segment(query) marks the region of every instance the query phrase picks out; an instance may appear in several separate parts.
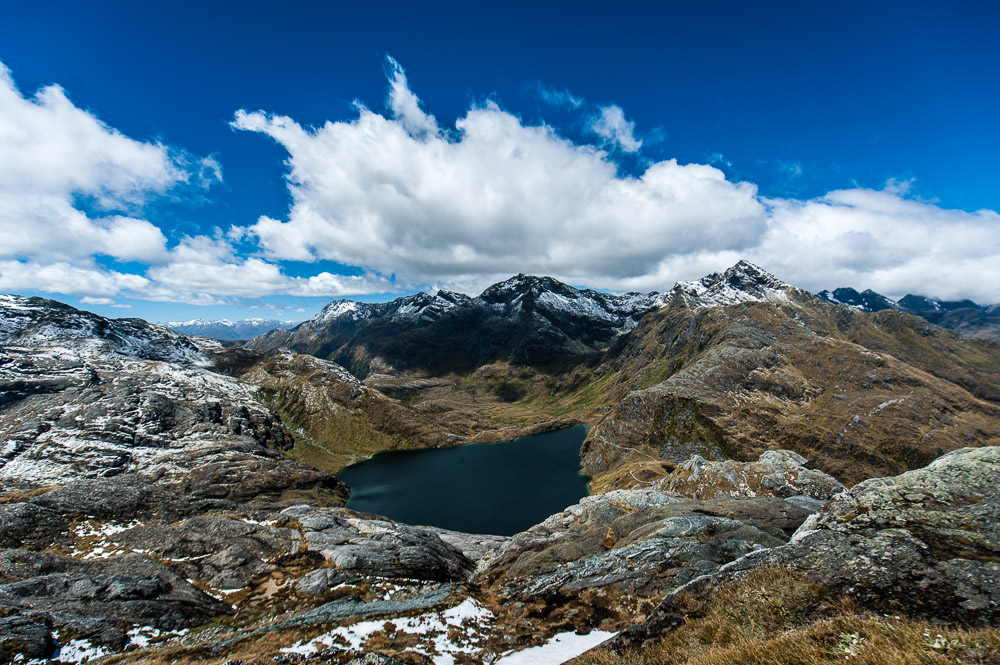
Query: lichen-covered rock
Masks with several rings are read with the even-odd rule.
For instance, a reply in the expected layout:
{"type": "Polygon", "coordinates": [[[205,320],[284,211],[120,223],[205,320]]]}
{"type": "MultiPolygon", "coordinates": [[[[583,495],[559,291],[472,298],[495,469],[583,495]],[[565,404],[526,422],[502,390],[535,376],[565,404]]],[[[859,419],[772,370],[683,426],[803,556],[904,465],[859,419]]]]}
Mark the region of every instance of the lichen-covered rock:
{"type": "Polygon", "coordinates": [[[0,585],[0,616],[13,613],[30,617],[36,625],[19,623],[11,628],[31,638],[31,642],[40,650],[45,643],[37,626],[45,626],[50,644],[55,633],[70,634],[116,650],[125,647],[126,633],[122,626],[151,626],[161,630],[175,630],[198,625],[214,617],[233,612],[229,607],[199,590],[175,572],[146,556],[134,554],[106,559],[87,561],[24,550],[6,550],[0,553],[0,576],[7,581],[0,585]]]}
{"type": "MultiPolygon", "coordinates": [[[[805,522],[788,545],[762,558],[797,568],[830,588],[846,591],[868,603],[937,619],[982,623],[1000,618],[1000,447],[964,449],[947,454],[926,467],[894,477],[864,481],[831,502],[805,522]]],[[[740,566],[757,564],[752,560],[740,566]]]]}
{"type": "Polygon", "coordinates": [[[867,480],[842,493],[805,521],[787,545],[753,552],[721,568],[717,573],[698,578],[667,597],[647,621],[629,629],[614,640],[615,649],[634,647],[661,634],[678,620],[678,600],[709,586],[736,579],[761,566],[785,566],[802,573],[836,593],[850,596],[865,606],[879,611],[975,625],[995,623],[1000,617],[1000,447],[966,448],[946,454],[923,468],[893,477],[867,480]]]}
{"type": "Polygon", "coordinates": [[[394,577],[441,581],[457,581],[466,579],[474,567],[473,562],[454,546],[446,542],[431,529],[404,525],[383,519],[364,517],[350,511],[335,509],[319,509],[308,506],[296,506],[282,511],[282,515],[293,520],[300,526],[305,544],[308,550],[317,552],[339,569],[376,577],[394,577]]]}
{"type": "Polygon", "coordinates": [[[625,593],[651,597],[665,592],[753,551],[783,544],[811,511],[798,505],[775,497],[748,497],[700,502],[657,490],[620,490],[591,496],[513,538],[481,561],[474,581],[496,585],[502,595],[518,598],[553,597],[577,594],[586,589],[613,588],[625,593]]]}
{"type": "Polygon", "coordinates": [[[790,450],[765,451],[756,462],[741,463],[735,460],[709,461],[699,456],[695,456],[682,463],[669,475],[653,484],[653,488],[662,489],[696,499],[705,499],[742,496],[776,496],[785,498],[804,496],[825,502],[846,489],[842,483],[824,472],[806,468],[807,459],[790,450]]]}

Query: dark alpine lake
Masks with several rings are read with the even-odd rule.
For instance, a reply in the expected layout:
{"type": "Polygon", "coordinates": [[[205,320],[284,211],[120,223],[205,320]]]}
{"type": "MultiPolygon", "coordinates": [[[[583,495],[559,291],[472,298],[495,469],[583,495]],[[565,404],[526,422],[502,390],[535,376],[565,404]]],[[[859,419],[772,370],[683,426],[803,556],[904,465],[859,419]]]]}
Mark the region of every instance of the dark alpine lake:
{"type": "Polygon", "coordinates": [[[434,526],[471,533],[510,535],[524,530],[577,501],[587,493],[587,478],[580,474],[579,450],[588,428],[583,424],[556,431],[492,444],[471,444],[448,448],[385,452],[342,470],[336,475],[351,486],[352,493],[347,508],[382,515],[407,524],[434,526]]]}

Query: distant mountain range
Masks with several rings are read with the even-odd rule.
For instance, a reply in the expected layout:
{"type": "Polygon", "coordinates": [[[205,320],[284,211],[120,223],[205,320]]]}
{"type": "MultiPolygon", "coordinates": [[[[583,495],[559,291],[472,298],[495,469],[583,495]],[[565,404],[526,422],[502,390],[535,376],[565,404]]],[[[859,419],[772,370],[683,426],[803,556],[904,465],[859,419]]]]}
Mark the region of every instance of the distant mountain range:
{"type": "Polygon", "coordinates": [[[163,322],[162,325],[184,334],[210,337],[221,340],[239,340],[252,338],[274,329],[288,329],[297,325],[298,321],[283,321],[272,319],[253,318],[234,321],[228,319],[212,320],[205,320],[200,318],[187,321],[173,321],[163,322]]]}
{"type": "Polygon", "coordinates": [[[723,273],[714,273],[699,280],[678,283],[669,293],[630,293],[615,295],[570,286],[554,279],[521,274],[489,287],[475,298],[448,291],[414,294],[385,303],[371,304],[344,300],[332,302],[314,317],[290,331],[273,330],[249,342],[246,346],[261,353],[283,347],[337,362],[361,377],[384,370],[419,369],[436,374],[467,371],[497,360],[538,367],[568,367],[603,351],[616,337],[633,329],[645,315],[679,300],[695,308],[762,300],[782,300],[788,286],[748,262],[741,262],[723,273]]]}
{"type": "Polygon", "coordinates": [[[847,306],[857,310],[869,313],[886,310],[897,310],[918,316],[936,325],[952,330],[967,338],[1000,340],[1000,303],[991,306],[978,304],[970,300],[946,301],[910,294],[896,301],[869,289],[861,292],[849,287],[841,287],[832,291],[824,290],[815,295],[831,303],[847,306]]]}

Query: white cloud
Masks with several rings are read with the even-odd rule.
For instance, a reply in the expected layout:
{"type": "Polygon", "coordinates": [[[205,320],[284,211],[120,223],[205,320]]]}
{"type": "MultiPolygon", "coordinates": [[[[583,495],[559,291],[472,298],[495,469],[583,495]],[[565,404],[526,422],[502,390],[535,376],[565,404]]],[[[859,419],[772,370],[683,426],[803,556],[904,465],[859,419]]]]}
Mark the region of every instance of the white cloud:
{"type": "Polygon", "coordinates": [[[75,106],[58,85],[40,88],[31,99],[22,95],[15,85],[11,72],[0,62],[0,235],[4,240],[0,247],[0,257],[58,263],[86,261],[88,256],[103,255],[126,261],[156,262],[165,258],[167,241],[159,229],[147,221],[132,216],[143,204],[181,184],[205,185],[217,177],[219,166],[212,159],[198,160],[183,152],[160,144],[135,141],[100,121],[92,114],[75,106]],[[87,202],[87,209],[99,211],[92,217],[81,209],[80,201],[87,202]]]}
{"type": "Polygon", "coordinates": [[[642,144],[642,140],[637,140],[634,136],[635,123],[626,119],[623,111],[617,104],[604,107],[600,107],[600,114],[594,118],[589,128],[595,133],[621,148],[624,152],[633,153],[638,151],[642,144]]]}
{"type": "Polygon", "coordinates": [[[806,201],[776,199],[767,201],[771,209],[767,233],[750,255],[788,281],[813,290],[843,286],[873,289],[893,298],[914,292],[941,298],[969,298],[988,304],[1000,300],[1000,214],[990,210],[971,212],[945,209],[931,202],[908,199],[897,189],[874,190],[857,188],[830,192],[822,197],[806,201]]]}
{"type": "MultiPolygon", "coordinates": [[[[332,298],[430,285],[473,293],[516,272],[547,274],[572,283],[617,290],[668,290],[676,280],[694,278],[748,257],[790,282],[811,290],[847,285],[877,290],[895,298],[910,292],[938,297],[1000,302],[1000,215],[993,211],[963,212],[910,196],[911,181],[888,181],[883,190],[846,189],[808,200],[761,198],[752,182],[731,182],[712,165],[649,162],[638,175],[622,175],[614,158],[598,146],[575,143],[545,124],[529,125],[494,103],[473,106],[451,126],[445,127],[423,109],[399,64],[388,60],[388,115],[380,115],[359,104],[356,118],[307,129],[288,117],[238,110],[231,125],[270,136],[288,151],[288,185],[293,203],[285,219],[262,217],[253,225],[182,239],[171,248],[160,229],[141,217],[142,205],[180,185],[203,186],[219,179],[218,164],[157,144],[132,140],[71,103],[60,87],[49,86],[27,99],[15,87],[9,71],[0,66],[0,290],[75,294],[91,304],[112,304],[117,297],[209,304],[227,299],[290,295],[332,298]],[[279,261],[333,261],[358,268],[359,275],[288,276],[279,261]],[[147,265],[144,275],[127,274],[101,265],[100,256],[147,265]]],[[[599,110],[567,92],[551,92],[552,101],[570,107],[598,135],[628,152],[642,146],[621,108],[611,105],[599,110]]],[[[720,153],[708,161],[729,165],[720,153]]]]}
{"type": "Polygon", "coordinates": [[[150,286],[149,280],[142,276],[122,273],[98,267],[92,264],[74,265],[66,262],[42,263],[32,261],[0,260],[0,291],[10,293],[37,291],[44,292],[89,296],[97,298],[110,298],[124,292],[143,292],[150,286]]]}
{"type": "MultiPolygon", "coordinates": [[[[843,285],[873,288],[898,297],[909,291],[940,297],[973,297],[985,302],[1000,301],[1000,225],[996,211],[965,213],[908,197],[909,182],[888,181],[885,190],[845,189],[812,200],[763,199],[751,182],[732,183],[714,166],[663,161],[649,164],[637,178],[619,174],[615,160],[598,148],[571,142],[546,125],[531,126],[492,103],[473,107],[447,131],[423,112],[395,61],[390,61],[392,118],[359,107],[358,117],[309,130],[288,117],[238,111],[232,126],[269,135],[288,151],[288,186],[294,203],[286,219],[263,218],[242,232],[257,239],[268,258],[304,261],[326,259],[356,266],[414,285],[434,284],[472,293],[494,280],[518,272],[544,273],[575,283],[614,289],[669,289],[674,282],[724,268],[743,257],[754,259],[789,281],[813,290],[843,285]]],[[[618,106],[603,108],[593,130],[627,150],[640,148],[633,127],[618,106]]],[[[793,177],[802,174],[801,164],[790,162],[780,165],[793,177]]],[[[728,163],[720,153],[712,161],[728,163]]],[[[551,93],[555,103],[566,95],[551,93]]]]}
{"type": "Polygon", "coordinates": [[[307,130],[288,117],[239,111],[232,126],[269,135],[289,152],[287,179],[294,203],[286,221],[263,217],[250,230],[270,258],[305,261],[323,259],[361,267],[412,284],[469,282],[468,276],[507,275],[521,271],[549,274],[598,286],[650,274],[665,260],[699,250],[703,245],[738,250],[748,247],[764,232],[764,210],[751,183],[729,183],[721,171],[707,165],[681,165],[673,160],[653,164],[639,177],[619,177],[616,163],[602,150],[563,139],[550,126],[529,126],[491,102],[456,120],[454,133],[410,131],[416,121],[398,110],[392,120],[361,107],[357,118],[307,130]]]}
{"type": "Polygon", "coordinates": [[[437,123],[433,116],[425,113],[420,107],[420,102],[417,96],[410,90],[403,68],[393,58],[387,57],[387,64],[390,74],[389,105],[395,117],[406,130],[413,135],[436,134],[439,132],[437,123]]]}

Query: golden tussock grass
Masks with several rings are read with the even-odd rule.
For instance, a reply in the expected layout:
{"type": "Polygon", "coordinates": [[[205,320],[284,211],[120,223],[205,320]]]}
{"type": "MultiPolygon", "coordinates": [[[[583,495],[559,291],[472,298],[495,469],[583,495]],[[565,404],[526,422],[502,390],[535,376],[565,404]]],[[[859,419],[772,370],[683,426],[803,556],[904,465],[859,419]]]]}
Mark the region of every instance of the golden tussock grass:
{"type": "Polygon", "coordinates": [[[706,601],[691,600],[692,618],[643,649],[619,655],[603,650],[587,653],[573,662],[577,665],[815,665],[834,663],[857,665],[1000,665],[1000,629],[943,626],[903,617],[873,615],[862,611],[850,599],[830,597],[824,588],[783,569],[760,570],[744,580],[716,589],[706,601]]]}

